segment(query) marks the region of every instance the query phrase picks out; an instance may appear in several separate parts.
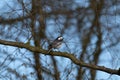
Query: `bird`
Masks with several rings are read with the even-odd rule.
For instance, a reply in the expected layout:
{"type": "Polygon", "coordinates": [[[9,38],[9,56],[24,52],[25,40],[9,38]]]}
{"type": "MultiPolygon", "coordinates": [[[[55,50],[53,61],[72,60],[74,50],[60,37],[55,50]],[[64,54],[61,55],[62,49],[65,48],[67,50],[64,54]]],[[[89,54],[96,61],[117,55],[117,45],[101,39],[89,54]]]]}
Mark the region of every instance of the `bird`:
{"type": "Polygon", "coordinates": [[[65,39],[61,36],[60,36],[56,38],[53,42],[49,44],[48,49],[48,53],[53,49],[59,49],[61,46],[63,42],[63,39],[65,39]]]}

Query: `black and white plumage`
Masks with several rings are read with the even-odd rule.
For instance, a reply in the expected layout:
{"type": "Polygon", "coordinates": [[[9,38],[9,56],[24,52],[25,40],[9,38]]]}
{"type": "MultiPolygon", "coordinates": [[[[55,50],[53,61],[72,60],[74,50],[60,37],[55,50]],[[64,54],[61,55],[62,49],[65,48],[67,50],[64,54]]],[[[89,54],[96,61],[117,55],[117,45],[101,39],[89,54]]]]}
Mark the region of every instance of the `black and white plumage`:
{"type": "Polygon", "coordinates": [[[56,38],[48,47],[49,50],[48,53],[53,49],[57,49],[60,48],[63,42],[63,38],[64,37],[60,36],[56,38]]]}

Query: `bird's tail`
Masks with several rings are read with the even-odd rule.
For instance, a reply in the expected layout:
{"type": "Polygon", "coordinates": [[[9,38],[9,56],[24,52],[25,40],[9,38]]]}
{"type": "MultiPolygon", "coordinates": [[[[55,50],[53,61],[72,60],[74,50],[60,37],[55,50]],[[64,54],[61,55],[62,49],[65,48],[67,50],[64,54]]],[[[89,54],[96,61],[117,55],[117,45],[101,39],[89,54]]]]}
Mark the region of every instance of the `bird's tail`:
{"type": "Polygon", "coordinates": [[[50,48],[47,53],[49,54],[52,50],[52,48],[50,48]]]}

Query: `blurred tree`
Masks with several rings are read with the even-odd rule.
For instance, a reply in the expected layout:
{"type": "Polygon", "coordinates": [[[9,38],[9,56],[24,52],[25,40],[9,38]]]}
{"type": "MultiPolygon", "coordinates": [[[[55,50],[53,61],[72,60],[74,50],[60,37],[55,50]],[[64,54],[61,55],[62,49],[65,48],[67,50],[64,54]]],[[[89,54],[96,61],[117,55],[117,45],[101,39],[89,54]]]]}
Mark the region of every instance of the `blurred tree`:
{"type": "Polygon", "coordinates": [[[118,0],[70,0],[15,0],[0,1],[1,5],[0,10],[0,52],[1,53],[0,58],[0,79],[5,80],[84,80],[115,79],[113,80],[120,78],[118,75],[117,77],[113,76],[109,77],[111,74],[120,75],[120,70],[118,69],[120,65],[119,60],[120,62],[120,54],[117,54],[120,52],[119,47],[120,49],[120,25],[119,21],[120,17],[119,12],[120,6],[119,8],[120,1],[118,0]],[[48,54],[47,45],[59,35],[62,35],[64,38],[64,43],[62,47],[57,51],[53,50],[52,52],[48,54]],[[96,72],[100,70],[109,74],[101,75],[104,73],[96,72]]]}

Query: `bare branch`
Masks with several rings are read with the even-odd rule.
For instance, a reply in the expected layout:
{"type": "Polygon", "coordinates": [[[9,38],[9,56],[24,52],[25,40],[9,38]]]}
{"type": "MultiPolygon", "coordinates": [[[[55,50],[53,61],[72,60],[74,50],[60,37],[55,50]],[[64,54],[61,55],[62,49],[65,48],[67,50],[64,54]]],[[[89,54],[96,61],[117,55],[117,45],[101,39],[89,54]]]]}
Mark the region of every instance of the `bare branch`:
{"type": "Polygon", "coordinates": [[[110,74],[113,74],[120,75],[120,70],[118,70],[107,68],[103,66],[97,66],[93,64],[91,64],[85,63],[79,60],[73,55],[66,52],[59,52],[55,51],[48,54],[47,54],[47,50],[42,49],[38,47],[31,46],[27,44],[20,42],[7,41],[3,40],[0,39],[0,44],[11,46],[22,48],[28,49],[29,50],[33,52],[35,52],[48,55],[57,56],[65,57],[71,59],[72,61],[73,62],[77,65],[84,67],[90,68],[96,70],[98,70],[106,72],[110,74]]]}

